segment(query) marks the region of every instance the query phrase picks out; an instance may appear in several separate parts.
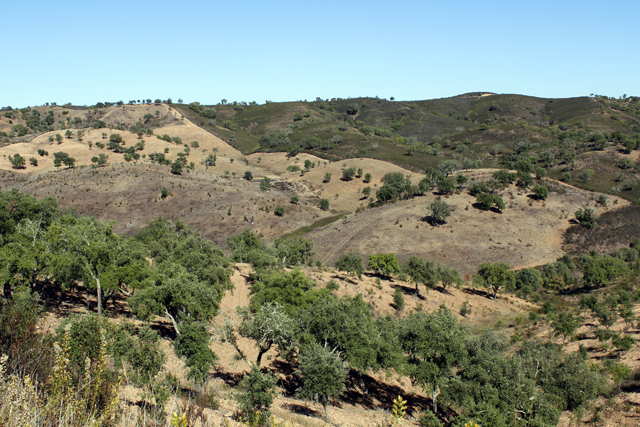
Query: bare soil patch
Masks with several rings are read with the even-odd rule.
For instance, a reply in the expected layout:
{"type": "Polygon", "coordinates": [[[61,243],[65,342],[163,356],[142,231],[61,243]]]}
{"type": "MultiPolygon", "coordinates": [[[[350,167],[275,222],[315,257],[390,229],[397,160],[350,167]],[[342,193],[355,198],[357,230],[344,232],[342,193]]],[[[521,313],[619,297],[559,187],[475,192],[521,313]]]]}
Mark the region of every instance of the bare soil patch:
{"type": "MultiPolygon", "coordinates": [[[[433,194],[382,206],[345,216],[341,221],[313,231],[309,235],[313,240],[318,257],[326,264],[332,264],[342,253],[353,252],[366,256],[371,254],[394,252],[402,259],[415,255],[457,267],[463,275],[475,273],[478,265],[485,262],[505,262],[517,269],[552,262],[564,254],[562,247],[562,234],[571,224],[575,210],[589,205],[599,214],[606,210],[594,203],[595,194],[567,186],[562,193],[552,191],[546,201],[536,201],[514,186],[503,192],[503,198],[508,208],[502,213],[478,210],[473,205],[476,199],[465,193],[456,194],[445,199],[451,206],[452,214],[445,225],[433,227],[425,221],[425,206],[438,196],[433,194]]],[[[622,201],[618,206],[626,205],[622,201]]]]}

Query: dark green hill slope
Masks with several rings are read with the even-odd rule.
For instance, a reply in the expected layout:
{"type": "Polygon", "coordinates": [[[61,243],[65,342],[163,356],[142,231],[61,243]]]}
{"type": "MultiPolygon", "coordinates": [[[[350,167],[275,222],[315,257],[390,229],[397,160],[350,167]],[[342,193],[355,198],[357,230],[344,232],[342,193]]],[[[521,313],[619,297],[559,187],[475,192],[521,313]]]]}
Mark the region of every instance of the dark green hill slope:
{"type": "Polygon", "coordinates": [[[636,182],[638,152],[634,146],[640,146],[640,97],[617,99],[601,96],[553,99],[507,94],[471,93],[448,98],[420,101],[397,101],[375,98],[355,98],[258,104],[230,103],[206,107],[197,103],[174,106],[190,120],[226,141],[246,154],[258,151],[305,151],[333,161],[353,157],[369,157],[391,162],[412,170],[424,170],[448,159],[458,159],[465,167],[474,164],[484,167],[514,167],[523,156],[533,172],[538,167],[544,168],[549,175],[589,189],[614,193],[636,202],[640,194],[636,182]],[[583,169],[594,170],[593,178],[584,180],[583,169]]]}

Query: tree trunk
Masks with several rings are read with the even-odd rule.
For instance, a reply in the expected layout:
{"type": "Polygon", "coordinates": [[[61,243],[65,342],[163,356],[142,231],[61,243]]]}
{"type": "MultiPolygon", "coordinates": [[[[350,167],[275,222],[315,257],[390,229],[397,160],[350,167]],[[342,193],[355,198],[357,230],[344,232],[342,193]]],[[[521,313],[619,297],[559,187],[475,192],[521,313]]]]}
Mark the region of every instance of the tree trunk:
{"type": "Polygon", "coordinates": [[[357,374],[359,379],[359,385],[361,389],[365,395],[368,394],[368,390],[365,383],[361,372],[357,370],[357,374]]]}
{"type": "Polygon", "coordinates": [[[97,294],[98,312],[98,316],[101,316],[102,309],[101,298],[101,286],[100,279],[97,277],[95,277],[96,282],[97,286],[97,294]]]}
{"type": "Polygon", "coordinates": [[[433,388],[432,395],[433,407],[433,411],[437,416],[437,396],[439,392],[439,387],[434,385],[433,388]]]}
{"type": "Polygon", "coordinates": [[[495,302],[497,300],[497,296],[498,288],[496,287],[494,287],[494,293],[493,298],[495,302]]]}
{"type": "Polygon", "coordinates": [[[173,325],[175,331],[178,336],[180,335],[180,331],[179,330],[176,322],[173,316],[169,313],[167,309],[165,307],[165,314],[171,321],[173,325]]]}
{"type": "Polygon", "coordinates": [[[259,351],[256,362],[256,363],[259,369],[260,367],[262,358],[265,353],[271,348],[271,344],[270,344],[266,347],[259,346],[259,351]]]}

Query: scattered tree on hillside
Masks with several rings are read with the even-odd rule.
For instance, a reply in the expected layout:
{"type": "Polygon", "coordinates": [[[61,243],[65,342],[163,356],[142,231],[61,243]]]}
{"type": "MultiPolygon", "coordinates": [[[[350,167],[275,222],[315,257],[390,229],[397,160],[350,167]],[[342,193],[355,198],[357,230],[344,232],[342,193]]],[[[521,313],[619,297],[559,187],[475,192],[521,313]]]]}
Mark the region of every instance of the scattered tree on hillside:
{"type": "Polygon", "coordinates": [[[509,290],[513,290],[515,286],[515,275],[510,266],[504,263],[498,263],[494,264],[488,263],[483,263],[478,268],[478,273],[474,277],[474,281],[477,285],[491,289],[493,292],[493,300],[497,299],[498,289],[505,288],[509,290]]]}
{"type": "Polygon", "coordinates": [[[255,363],[259,369],[263,355],[274,346],[282,351],[292,345],[294,340],[296,324],[294,320],[284,311],[284,307],[280,303],[265,302],[253,313],[248,307],[237,309],[243,321],[238,329],[239,334],[244,337],[254,340],[258,349],[258,355],[255,363]]]}
{"type": "Polygon", "coordinates": [[[260,189],[261,191],[265,191],[270,190],[271,186],[271,182],[269,178],[265,176],[260,182],[260,189]]]}
{"type": "Polygon", "coordinates": [[[431,261],[424,260],[413,254],[406,262],[403,267],[403,271],[408,274],[411,279],[415,284],[415,296],[419,296],[419,284],[423,284],[428,288],[434,288],[438,280],[438,273],[436,269],[435,264],[431,261]]]}
{"type": "Polygon", "coordinates": [[[11,164],[14,169],[21,169],[25,168],[26,162],[24,158],[17,153],[13,156],[9,156],[9,159],[11,164]]]}
{"type": "Polygon", "coordinates": [[[540,184],[536,184],[532,189],[532,193],[533,192],[537,199],[542,200],[546,199],[548,196],[548,188],[545,186],[540,184]]]}
{"type": "Polygon", "coordinates": [[[299,396],[306,399],[319,401],[323,406],[325,413],[325,420],[329,420],[327,407],[331,399],[339,397],[345,389],[345,381],[347,377],[348,371],[347,363],[343,361],[340,353],[317,343],[312,343],[302,348],[298,358],[299,362],[299,369],[295,372],[303,378],[303,385],[298,392],[299,396]]]}
{"type": "Polygon", "coordinates": [[[249,373],[245,375],[240,385],[244,391],[235,395],[240,407],[240,411],[244,416],[250,425],[268,425],[270,412],[269,409],[273,402],[277,394],[276,386],[279,378],[271,372],[263,372],[259,369],[259,365],[254,365],[249,373]]]}
{"type": "Polygon", "coordinates": [[[451,215],[450,206],[444,201],[439,197],[433,201],[426,206],[427,217],[427,221],[434,226],[446,223],[446,219],[451,215]]]}
{"type": "Polygon", "coordinates": [[[396,255],[394,253],[390,253],[386,254],[382,253],[375,255],[369,255],[368,259],[369,261],[369,268],[374,271],[378,274],[384,277],[389,277],[393,274],[396,274],[400,272],[400,269],[396,255]]]}
{"type": "Polygon", "coordinates": [[[356,168],[354,167],[351,167],[343,169],[342,178],[343,181],[351,181],[354,177],[356,174],[356,168]]]}
{"type": "Polygon", "coordinates": [[[585,228],[594,228],[596,223],[595,219],[595,215],[593,209],[589,208],[585,208],[577,210],[575,213],[576,220],[585,228]]]}
{"type": "Polygon", "coordinates": [[[496,195],[489,193],[483,193],[476,196],[476,206],[482,210],[488,210],[494,207],[501,211],[503,211],[506,207],[502,198],[496,195]]]}
{"type": "Polygon", "coordinates": [[[453,194],[455,190],[455,187],[453,179],[440,176],[437,180],[437,188],[439,193],[446,196],[453,194]]]}
{"type": "Polygon", "coordinates": [[[447,161],[440,162],[438,165],[438,169],[447,177],[457,171],[462,169],[462,164],[457,160],[445,160],[447,161]]]}
{"type": "Polygon", "coordinates": [[[360,279],[364,271],[362,260],[360,256],[354,253],[347,253],[341,255],[335,262],[335,266],[339,271],[343,271],[347,272],[347,276],[344,278],[347,279],[352,274],[356,275],[360,279]]]}
{"type": "Polygon", "coordinates": [[[102,153],[101,153],[97,156],[95,156],[91,158],[91,162],[92,162],[94,167],[101,167],[105,166],[107,162],[108,156],[102,153]]]}
{"type": "Polygon", "coordinates": [[[434,413],[437,413],[437,397],[440,393],[440,389],[453,374],[453,370],[460,365],[464,358],[466,337],[468,333],[467,329],[458,323],[454,315],[447,308],[441,308],[434,313],[414,312],[401,322],[400,333],[400,342],[405,353],[409,355],[407,361],[409,366],[407,370],[413,382],[419,384],[425,388],[430,387],[434,413]]]}
{"type": "Polygon", "coordinates": [[[172,174],[181,175],[182,173],[183,165],[181,161],[175,160],[171,165],[171,172],[172,174]]]}
{"type": "Polygon", "coordinates": [[[459,271],[454,267],[450,267],[442,263],[438,263],[436,268],[438,277],[442,284],[442,288],[446,290],[447,287],[455,284],[458,288],[462,285],[463,281],[462,277],[459,271]]]}
{"type": "Polygon", "coordinates": [[[568,311],[561,311],[555,318],[555,319],[551,325],[554,331],[554,335],[558,336],[559,335],[563,335],[563,344],[566,343],[566,337],[573,337],[577,329],[580,327],[582,319],[576,316],[572,313],[568,311]]]}

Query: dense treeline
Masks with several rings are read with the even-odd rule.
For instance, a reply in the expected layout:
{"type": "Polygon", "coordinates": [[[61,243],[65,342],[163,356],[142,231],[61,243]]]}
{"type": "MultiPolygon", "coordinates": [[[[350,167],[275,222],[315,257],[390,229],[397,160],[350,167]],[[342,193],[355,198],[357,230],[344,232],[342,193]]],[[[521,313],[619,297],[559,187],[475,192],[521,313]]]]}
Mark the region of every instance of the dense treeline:
{"type": "MultiPolygon", "coordinates": [[[[354,375],[365,393],[363,375],[387,369],[405,375],[431,395],[433,413],[423,416],[437,424],[463,425],[468,421],[495,426],[556,426],[561,411],[579,409],[596,396],[608,393],[604,376],[590,365],[586,351],[567,354],[556,344],[534,340],[512,346],[505,336],[489,331],[474,337],[446,306],[431,313],[418,309],[404,316],[380,316],[359,295],[338,297],[334,292],[340,285],[333,280],[321,289],[296,266],[313,264],[313,245],[305,238],[279,239],[269,246],[249,229],[227,241],[228,255],[181,222],[156,219],[131,238],[113,234],[113,225],[59,210],[53,198],[40,200],[15,191],[0,193],[0,285],[0,353],[3,357],[1,391],[28,374],[37,384],[21,382],[23,388],[32,387],[34,402],[74,402],[75,411],[99,418],[104,426],[112,420],[121,374],[145,390],[154,399],[156,416],[178,387],[176,378],[160,374],[166,357],[159,345],[160,335],[146,323],[136,326],[126,320],[114,325],[99,315],[126,299],[132,316],[147,323],[158,315],[171,321],[172,332],[166,333],[179,357],[184,357],[189,379],[200,392],[218,358],[208,345],[212,337],[211,323],[225,292],[231,288],[231,261],[252,264],[250,306],[237,308],[242,322],[218,324],[216,337],[230,343],[252,368],[243,381],[244,392],[237,396],[244,414],[259,423],[265,422],[276,389],[273,375],[260,369],[265,353],[275,349],[280,357],[298,366],[295,375],[301,380],[295,394],[321,402],[325,408],[343,392],[348,375],[354,375]],[[95,295],[97,315],[68,317],[52,335],[37,329],[42,300],[55,304],[61,290],[84,289],[89,310],[95,295]],[[254,341],[259,354],[251,361],[238,343],[239,336],[254,341]],[[107,355],[115,361],[112,369],[105,366],[107,355]]],[[[540,300],[542,291],[584,285],[595,289],[637,267],[638,238],[627,248],[608,255],[591,254],[575,259],[567,256],[550,265],[515,272],[506,264],[482,264],[473,281],[490,289],[494,298],[504,290],[540,300]]],[[[414,256],[401,265],[393,253],[369,255],[369,269],[381,277],[406,275],[417,287],[442,288],[463,283],[458,271],[414,256]]],[[[634,341],[609,331],[618,313],[633,322],[631,307],[640,297],[638,292],[600,299],[585,299],[580,303],[601,321],[600,337],[626,352],[634,341]]],[[[572,337],[581,319],[546,302],[543,311],[559,335],[572,337]]],[[[359,277],[365,272],[361,256],[345,253],[336,263],[336,268],[359,277]]],[[[42,412],[50,421],[34,420],[41,425],[67,425],[52,413],[42,412]]],[[[402,310],[401,295],[395,300],[399,314],[402,310]]],[[[622,369],[612,362],[609,372],[622,369]]],[[[10,403],[0,404],[0,415],[10,403]]]]}

